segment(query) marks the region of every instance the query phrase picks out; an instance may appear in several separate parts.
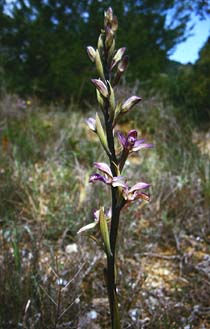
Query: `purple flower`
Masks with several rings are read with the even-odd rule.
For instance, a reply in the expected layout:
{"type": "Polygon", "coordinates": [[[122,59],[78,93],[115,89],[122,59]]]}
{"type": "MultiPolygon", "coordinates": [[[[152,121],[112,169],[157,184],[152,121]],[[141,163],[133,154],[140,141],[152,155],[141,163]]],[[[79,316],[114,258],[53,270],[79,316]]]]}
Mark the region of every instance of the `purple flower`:
{"type": "Polygon", "coordinates": [[[130,189],[128,185],[127,185],[125,177],[121,176],[119,176],[113,177],[110,167],[107,165],[108,164],[95,162],[94,164],[96,168],[100,170],[104,175],[99,174],[95,173],[90,176],[89,183],[93,183],[97,181],[101,181],[106,184],[108,185],[112,185],[114,187],[120,187],[122,195],[127,204],[127,202],[130,202],[139,199],[143,199],[149,201],[149,197],[150,196],[143,192],[142,193],[142,189],[146,189],[151,185],[143,182],[140,182],[131,187],[130,189]]]}
{"type": "Polygon", "coordinates": [[[144,143],[144,139],[137,139],[137,131],[135,130],[130,130],[126,138],[125,135],[120,132],[117,132],[118,138],[120,143],[123,147],[125,149],[131,152],[134,151],[132,152],[138,151],[143,148],[149,148],[153,147],[153,145],[144,143]]]}
{"type": "Polygon", "coordinates": [[[93,183],[97,181],[101,181],[106,184],[111,185],[114,187],[124,187],[126,186],[125,182],[125,178],[122,176],[117,176],[113,177],[110,167],[105,163],[94,162],[95,167],[101,171],[104,175],[103,175],[96,173],[92,174],[89,179],[89,183],[93,183]]]}

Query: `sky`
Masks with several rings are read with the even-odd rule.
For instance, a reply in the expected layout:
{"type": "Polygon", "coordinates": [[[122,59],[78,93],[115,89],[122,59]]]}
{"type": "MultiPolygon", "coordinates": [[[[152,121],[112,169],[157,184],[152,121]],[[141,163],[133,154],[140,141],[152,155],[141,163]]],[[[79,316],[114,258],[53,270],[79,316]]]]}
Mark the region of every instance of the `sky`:
{"type": "Polygon", "coordinates": [[[188,37],[186,41],[177,45],[173,53],[168,57],[172,60],[174,60],[180,62],[184,64],[191,63],[195,63],[199,56],[199,51],[207,40],[208,36],[210,36],[210,16],[208,19],[201,21],[196,17],[194,23],[195,21],[195,26],[193,30],[191,32],[192,36],[188,37]]]}

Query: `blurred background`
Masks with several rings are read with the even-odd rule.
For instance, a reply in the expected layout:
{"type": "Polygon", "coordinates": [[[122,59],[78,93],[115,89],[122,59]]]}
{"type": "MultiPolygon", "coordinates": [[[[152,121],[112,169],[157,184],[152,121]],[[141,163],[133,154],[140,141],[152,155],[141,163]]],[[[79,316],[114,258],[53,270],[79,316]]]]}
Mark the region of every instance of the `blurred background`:
{"type": "Polygon", "coordinates": [[[140,179],[151,184],[151,202],[146,205],[137,203],[124,210],[121,220],[119,255],[119,273],[118,280],[123,328],[210,328],[210,104],[210,5],[208,0],[114,0],[110,1],[90,0],[26,0],[8,1],[0,0],[0,301],[0,328],[109,328],[108,304],[103,277],[104,259],[99,247],[87,236],[77,236],[78,228],[93,221],[93,210],[103,205],[109,207],[109,195],[105,187],[88,183],[93,161],[107,161],[96,138],[85,125],[85,119],[94,115],[98,108],[95,100],[95,91],[90,82],[90,78],[97,78],[96,70],[86,55],[86,45],[96,47],[100,30],[103,26],[104,11],[111,5],[118,18],[117,48],[126,46],[129,59],[128,69],[117,92],[118,101],[135,94],[143,98],[141,105],[120,121],[118,129],[124,132],[136,128],[140,136],[153,143],[155,148],[130,157],[126,167],[126,174],[134,183],[140,179]]]}

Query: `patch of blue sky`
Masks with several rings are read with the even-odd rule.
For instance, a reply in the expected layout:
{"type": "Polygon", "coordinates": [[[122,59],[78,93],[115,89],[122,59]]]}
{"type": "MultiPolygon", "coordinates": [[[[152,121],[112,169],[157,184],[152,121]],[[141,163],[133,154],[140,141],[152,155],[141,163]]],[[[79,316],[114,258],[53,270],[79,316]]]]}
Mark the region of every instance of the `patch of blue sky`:
{"type": "Polygon", "coordinates": [[[169,57],[169,59],[179,62],[183,64],[191,63],[195,63],[199,57],[199,52],[207,40],[210,35],[210,17],[206,18],[205,20],[201,20],[200,21],[198,17],[195,17],[193,21],[194,25],[194,27],[192,31],[191,32],[191,36],[188,37],[187,40],[177,45],[172,53],[169,57]]]}

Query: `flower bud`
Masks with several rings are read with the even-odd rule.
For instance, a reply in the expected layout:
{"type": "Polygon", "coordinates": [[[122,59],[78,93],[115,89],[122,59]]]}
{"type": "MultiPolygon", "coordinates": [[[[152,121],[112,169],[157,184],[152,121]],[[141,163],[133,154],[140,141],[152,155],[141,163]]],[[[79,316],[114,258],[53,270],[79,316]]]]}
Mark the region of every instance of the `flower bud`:
{"type": "Polygon", "coordinates": [[[119,49],[118,50],[114,56],[113,59],[111,66],[111,69],[113,69],[116,64],[120,61],[121,61],[122,58],[125,52],[126,48],[124,47],[119,49]]]}
{"type": "Polygon", "coordinates": [[[89,59],[93,62],[95,62],[96,51],[95,50],[92,46],[89,46],[85,49],[87,49],[87,53],[89,57],[89,59]]]}
{"type": "Polygon", "coordinates": [[[103,82],[99,79],[91,79],[91,81],[95,86],[100,93],[100,94],[106,98],[109,96],[108,90],[107,87],[104,82],[103,82]]]}
{"type": "Polygon", "coordinates": [[[121,78],[121,77],[127,68],[128,66],[128,56],[124,56],[120,62],[118,64],[117,68],[117,72],[114,78],[113,85],[114,86],[118,83],[121,78]]]}
{"type": "Polygon", "coordinates": [[[113,55],[115,50],[115,39],[113,39],[112,44],[108,51],[108,62],[112,62],[113,55]]]}
{"type": "Polygon", "coordinates": [[[97,49],[95,53],[95,58],[96,68],[99,75],[101,79],[105,79],[104,74],[103,66],[100,55],[98,49],[97,49]]]}
{"type": "Polygon", "coordinates": [[[116,16],[113,16],[112,23],[111,22],[111,27],[114,32],[116,32],[118,28],[118,21],[116,16]]]}
{"type": "Polygon", "coordinates": [[[122,104],[121,111],[123,113],[130,111],[134,105],[138,104],[137,103],[141,101],[141,97],[135,96],[133,96],[129,98],[122,104]]]}
{"type": "Polygon", "coordinates": [[[117,70],[122,73],[127,69],[128,65],[128,56],[124,56],[121,61],[120,61],[118,65],[117,70]]]}
{"type": "Polygon", "coordinates": [[[109,25],[111,26],[111,25],[113,18],[113,12],[111,7],[110,6],[106,12],[105,10],[104,17],[104,25],[105,27],[109,25]]]}
{"type": "Polygon", "coordinates": [[[114,40],[114,32],[110,29],[112,28],[107,27],[106,30],[106,34],[105,45],[107,49],[110,49],[114,40]]]}

